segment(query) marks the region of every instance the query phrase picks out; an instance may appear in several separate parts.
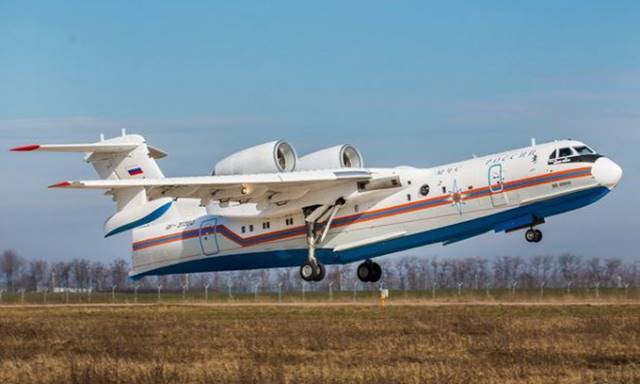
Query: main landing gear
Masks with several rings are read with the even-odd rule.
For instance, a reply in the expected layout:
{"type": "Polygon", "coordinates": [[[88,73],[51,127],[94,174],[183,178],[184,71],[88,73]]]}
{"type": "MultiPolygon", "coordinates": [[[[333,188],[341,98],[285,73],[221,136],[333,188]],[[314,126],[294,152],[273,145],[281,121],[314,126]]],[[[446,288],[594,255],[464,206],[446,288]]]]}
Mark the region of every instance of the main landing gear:
{"type": "Polygon", "coordinates": [[[309,282],[313,281],[317,282],[322,280],[326,274],[326,270],[323,264],[316,260],[315,263],[308,261],[303,264],[300,268],[300,275],[302,279],[309,282]]]}
{"type": "Polygon", "coordinates": [[[306,238],[308,250],[308,259],[300,268],[300,276],[304,281],[313,282],[319,282],[325,277],[326,273],[325,267],[319,262],[315,256],[315,251],[316,245],[322,243],[326,237],[331,226],[333,220],[339,209],[345,204],[345,200],[340,198],[331,207],[321,206],[307,207],[303,211],[305,218],[306,238]],[[328,218],[321,232],[317,230],[317,223],[324,218],[328,218]]]}
{"type": "Polygon", "coordinates": [[[379,281],[382,275],[382,270],[380,265],[370,260],[366,260],[366,261],[360,264],[357,269],[357,275],[360,281],[365,282],[375,282],[379,281]]]}
{"type": "Polygon", "coordinates": [[[543,237],[543,235],[541,231],[533,228],[529,228],[525,233],[525,238],[527,242],[533,243],[533,242],[537,243],[541,241],[543,237]]]}

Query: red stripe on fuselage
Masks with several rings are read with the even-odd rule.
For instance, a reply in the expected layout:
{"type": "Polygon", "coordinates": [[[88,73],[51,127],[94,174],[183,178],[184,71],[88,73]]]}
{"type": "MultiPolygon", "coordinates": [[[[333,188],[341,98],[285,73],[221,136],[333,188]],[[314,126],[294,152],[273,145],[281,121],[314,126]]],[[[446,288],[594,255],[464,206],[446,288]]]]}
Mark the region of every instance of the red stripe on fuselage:
{"type": "MultiPolygon", "coordinates": [[[[450,204],[451,194],[397,205],[335,218],[335,223],[332,227],[339,227],[356,223],[364,222],[441,206],[450,204]],[[427,203],[443,199],[443,201],[431,204],[427,203]],[[386,214],[375,215],[386,211],[386,214]],[[403,209],[411,206],[415,207],[408,209],[403,209]]],[[[567,179],[589,176],[590,173],[573,174],[592,169],[590,167],[582,167],[530,177],[508,182],[503,185],[504,190],[491,193],[489,187],[484,187],[463,191],[461,194],[465,195],[482,192],[488,192],[473,196],[464,197],[465,201],[489,196],[495,194],[526,188],[567,179]],[[510,187],[521,183],[525,184],[517,187],[510,187]]],[[[299,226],[243,238],[224,225],[216,225],[216,232],[221,234],[230,240],[244,247],[256,245],[264,242],[280,240],[305,234],[300,232],[305,226],[299,226]]],[[[133,244],[133,250],[136,251],[156,246],[189,239],[199,237],[201,229],[191,229],[191,230],[169,234],[138,241],[133,244]]]]}

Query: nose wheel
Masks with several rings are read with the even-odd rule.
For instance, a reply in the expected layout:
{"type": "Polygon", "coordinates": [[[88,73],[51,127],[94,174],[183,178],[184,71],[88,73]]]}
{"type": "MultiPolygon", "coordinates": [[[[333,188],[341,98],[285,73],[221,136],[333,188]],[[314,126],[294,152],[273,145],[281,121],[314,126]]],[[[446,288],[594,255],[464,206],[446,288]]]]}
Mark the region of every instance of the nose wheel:
{"type": "Polygon", "coordinates": [[[530,228],[532,229],[528,229],[525,233],[525,238],[527,242],[533,243],[537,243],[541,241],[543,237],[543,235],[541,231],[536,229],[530,228]]]}
{"type": "Polygon", "coordinates": [[[382,270],[380,265],[370,260],[367,260],[359,265],[357,268],[357,275],[360,281],[365,282],[375,282],[379,281],[382,275],[382,270]]]}

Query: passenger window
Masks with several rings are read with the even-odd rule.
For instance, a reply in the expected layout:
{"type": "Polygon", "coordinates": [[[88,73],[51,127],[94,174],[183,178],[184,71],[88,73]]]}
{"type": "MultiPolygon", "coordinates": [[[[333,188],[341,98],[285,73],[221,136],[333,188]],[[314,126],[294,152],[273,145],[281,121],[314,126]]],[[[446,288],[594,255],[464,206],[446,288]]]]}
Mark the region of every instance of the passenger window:
{"type": "Polygon", "coordinates": [[[250,225],[249,226],[249,231],[252,232],[253,232],[254,229],[252,224],[250,225]]]}
{"type": "Polygon", "coordinates": [[[241,227],[241,232],[244,233],[246,232],[246,227],[244,226],[241,227]]]}
{"type": "Polygon", "coordinates": [[[560,158],[572,156],[573,154],[571,148],[567,147],[565,148],[563,148],[559,149],[558,153],[558,157],[560,158]]]}
{"type": "Polygon", "coordinates": [[[424,184],[426,185],[421,186],[420,190],[420,194],[423,196],[427,196],[429,193],[430,189],[429,185],[428,185],[424,184]]]}

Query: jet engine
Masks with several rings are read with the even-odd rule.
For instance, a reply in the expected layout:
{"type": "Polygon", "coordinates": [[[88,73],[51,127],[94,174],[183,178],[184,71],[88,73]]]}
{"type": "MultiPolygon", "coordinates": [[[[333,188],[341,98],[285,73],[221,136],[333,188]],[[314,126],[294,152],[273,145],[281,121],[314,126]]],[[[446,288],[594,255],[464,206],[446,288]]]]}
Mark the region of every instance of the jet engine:
{"type": "Polygon", "coordinates": [[[288,143],[282,140],[278,140],[248,148],[230,155],[216,163],[212,175],[219,175],[254,174],[265,173],[290,172],[296,168],[297,156],[294,148],[288,143]]]}
{"type": "Polygon", "coordinates": [[[297,170],[310,170],[327,169],[350,168],[362,168],[364,163],[361,153],[352,145],[344,144],[316,151],[306,155],[298,159],[297,170]]]}

